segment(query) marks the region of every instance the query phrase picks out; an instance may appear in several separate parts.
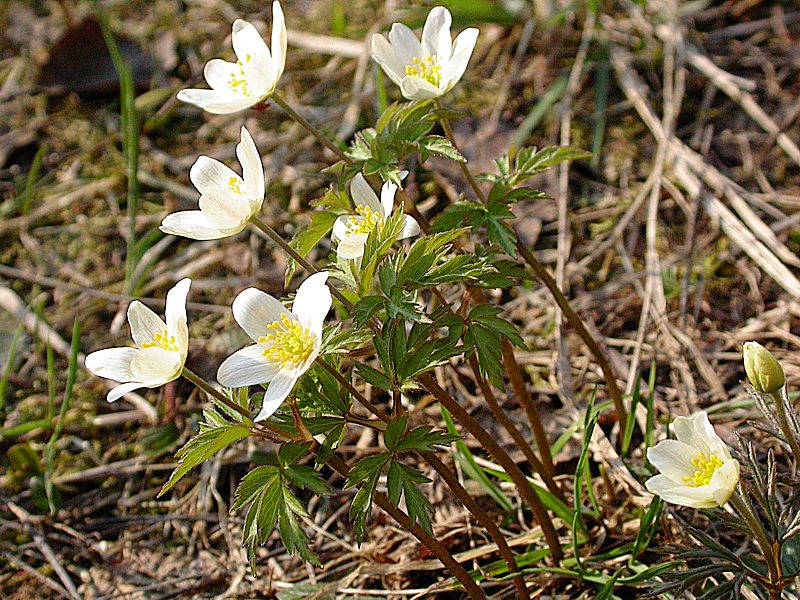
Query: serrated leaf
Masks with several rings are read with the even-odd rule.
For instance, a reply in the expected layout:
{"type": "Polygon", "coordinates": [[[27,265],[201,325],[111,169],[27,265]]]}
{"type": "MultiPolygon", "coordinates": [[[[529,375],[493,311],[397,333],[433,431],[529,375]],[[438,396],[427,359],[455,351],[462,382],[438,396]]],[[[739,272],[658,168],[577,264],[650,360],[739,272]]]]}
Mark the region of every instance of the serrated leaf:
{"type": "Polygon", "coordinates": [[[390,452],[394,452],[396,450],[401,438],[405,434],[408,423],[408,415],[404,414],[403,416],[391,420],[386,427],[384,440],[387,448],[390,452]]]}
{"type": "Polygon", "coordinates": [[[415,450],[424,452],[433,450],[435,445],[447,445],[457,440],[461,439],[459,435],[453,434],[443,431],[435,431],[429,426],[422,426],[411,430],[396,445],[395,452],[402,452],[415,450]]]}
{"type": "Polygon", "coordinates": [[[422,155],[420,159],[424,162],[427,158],[427,154],[435,154],[460,163],[466,163],[466,160],[447,138],[434,135],[430,135],[423,138],[419,142],[420,150],[422,155]]]}
{"type": "Polygon", "coordinates": [[[248,436],[250,432],[246,425],[237,424],[205,431],[194,437],[175,454],[179,460],[179,464],[161,490],[158,495],[159,497],[174,486],[178,481],[192,469],[226,447],[248,436]]]}
{"type": "Polygon", "coordinates": [[[344,490],[359,486],[371,479],[377,479],[386,463],[390,457],[388,453],[381,453],[367,456],[357,461],[350,471],[343,487],[344,490]]]}
{"type": "Polygon", "coordinates": [[[391,390],[393,386],[388,377],[379,371],[363,363],[356,363],[355,368],[361,378],[375,387],[387,390],[391,390]]]}
{"type": "Polygon", "coordinates": [[[286,469],[284,473],[287,479],[302,489],[306,489],[317,495],[330,495],[332,491],[330,484],[322,478],[320,474],[314,469],[307,465],[293,465],[286,469]]]}
{"type": "Polygon", "coordinates": [[[298,461],[302,457],[307,454],[310,447],[310,443],[301,441],[293,441],[281,445],[278,452],[278,459],[281,467],[285,469],[298,461]]]}

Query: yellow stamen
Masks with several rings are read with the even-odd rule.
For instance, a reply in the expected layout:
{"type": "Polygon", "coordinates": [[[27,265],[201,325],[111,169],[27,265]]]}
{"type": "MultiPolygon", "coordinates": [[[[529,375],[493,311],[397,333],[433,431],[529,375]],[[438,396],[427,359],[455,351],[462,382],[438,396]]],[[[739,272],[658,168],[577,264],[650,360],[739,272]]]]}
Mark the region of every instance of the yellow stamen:
{"type": "Polygon", "coordinates": [[[175,336],[170,336],[165,328],[161,333],[155,333],[152,341],[141,344],[142,348],[158,347],[162,349],[174,352],[180,351],[177,345],[175,336]]]}
{"type": "Polygon", "coordinates": [[[418,77],[426,81],[434,86],[439,87],[441,79],[441,68],[438,64],[436,55],[428,55],[421,60],[417,57],[414,57],[411,65],[407,65],[405,68],[406,75],[418,77]]]}
{"type": "Polygon", "coordinates": [[[243,96],[251,96],[251,91],[243,69],[241,61],[237,61],[237,65],[239,66],[238,73],[235,71],[230,72],[230,78],[228,82],[229,88],[234,92],[243,96]]]}
{"type": "Polygon", "coordinates": [[[229,190],[237,194],[242,194],[242,192],[239,178],[233,176],[229,178],[228,186],[227,186],[229,190]]]}
{"type": "Polygon", "coordinates": [[[708,485],[713,475],[717,469],[723,465],[723,461],[713,454],[708,457],[701,450],[691,462],[698,470],[694,472],[692,476],[684,476],[683,479],[691,487],[698,487],[708,485]]]}
{"type": "Polygon", "coordinates": [[[288,367],[297,368],[306,362],[314,350],[316,343],[316,337],[309,330],[304,328],[298,321],[291,318],[284,312],[279,319],[266,326],[268,333],[258,338],[259,343],[268,344],[267,348],[262,351],[262,355],[270,362],[279,364],[281,369],[288,367]]]}
{"type": "Polygon", "coordinates": [[[357,205],[355,209],[356,215],[349,217],[347,224],[349,234],[368,234],[379,224],[383,224],[384,220],[378,213],[373,211],[369,206],[363,205],[357,205]]]}

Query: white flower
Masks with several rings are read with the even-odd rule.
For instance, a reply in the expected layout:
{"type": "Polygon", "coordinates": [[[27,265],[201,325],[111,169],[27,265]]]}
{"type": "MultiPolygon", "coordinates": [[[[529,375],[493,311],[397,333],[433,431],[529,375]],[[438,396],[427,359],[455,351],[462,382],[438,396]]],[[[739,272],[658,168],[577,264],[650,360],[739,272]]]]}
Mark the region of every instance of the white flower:
{"type": "Polygon", "coordinates": [[[647,480],[646,485],[648,490],[670,503],[696,508],[720,507],[728,501],[738,484],[740,469],[738,461],[732,458],[724,442],[718,437],[709,421],[707,413],[703,411],[691,417],[677,417],[672,425],[678,440],[665,440],[647,450],[647,459],[662,473],[647,480]]]}
{"type": "Polygon", "coordinates": [[[107,396],[109,403],[136,389],[144,387],[151,388],[160,386],[179,377],[183,369],[188,350],[188,330],[185,304],[191,283],[190,279],[186,278],[177,283],[167,294],[165,311],[166,323],[150,309],[138,301],[133,301],[128,308],[127,315],[136,348],[124,347],[106,349],[91,353],[85,359],[85,367],[95,375],[123,383],[112,389],[107,396]]]}
{"type": "Polygon", "coordinates": [[[242,166],[243,177],[239,177],[235,172],[220,162],[207,156],[200,156],[190,170],[190,179],[201,195],[199,201],[199,210],[177,212],[166,216],[159,228],[164,232],[199,240],[219,239],[233,235],[243,230],[251,217],[261,209],[265,191],[265,182],[261,159],[253,140],[246,128],[241,127],[241,141],[236,148],[236,154],[242,166]]]}
{"type": "Polygon", "coordinates": [[[400,86],[403,96],[410,100],[418,100],[436,98],[448,92],[462,77],[471,56],[479,31],[474,28],[466,29],[457,36],[454,46],[451,41],[450,28],[452,19],[449,11],[443,7],[434,7],[429,14],[424,25],[421,43],[407,26],[397,23],[392,25],[388,41],[380,34],[373,34],[371,48],[373,57],[390,79],[400,86]]]}
{"type": "MultiPolygon", "coordinates": [[[[388,217],[392,214],[397,186],[389,182],[383,183],[380,200],[365,179],[363,175],[359,173],[351,181],[350,185],[351,197],[355,207],[355,214],[340,216],[333,225],[333,238],[339,241],[337,248],[337,256],[346,259],[357,259],[363,255],[366,242],[370,232],[378,225],[382,225],[388,217]]],[[[420,228],[416,220],[409,215],[405,215],[404,225],[399,239],[403,239],[419,234],[420,228]]]]}
{"type": "Polygon", "coordinates": [[[306,279],[297,291],[291,312],[273,297],[255,288],[244,289],[235,299],[232,306],[234,317],[239,324],[256,343],[238,351],[226,359],[218,369],[217,379],[221,385],[233,388],[269,382],[260,411],[255,421],[265,419],[272,415],[292,390],[299,377],[309,369],[319,354],[321,344],[323,320],[331,308],[331,295],[326,283],[328,272],[319,272],[306,279]]]}
{"type": "Polygon", "coordinates": [[[204,76],[211,89],[182,89],[177,95],[178,99],[195,105],[213,114],[224,114],[236,112],[259,103],[272,94],[284,70],[287,46],[287,35],[284,17],[280,3],[276,0],[273,4],[273,22],[271,40],[272,54],[264,41],[253,25],[241,19],[234,21],[232,29],[232,43],[237,59],[236,64],[219,59],[213,59],[205,65],[204,76]]]}

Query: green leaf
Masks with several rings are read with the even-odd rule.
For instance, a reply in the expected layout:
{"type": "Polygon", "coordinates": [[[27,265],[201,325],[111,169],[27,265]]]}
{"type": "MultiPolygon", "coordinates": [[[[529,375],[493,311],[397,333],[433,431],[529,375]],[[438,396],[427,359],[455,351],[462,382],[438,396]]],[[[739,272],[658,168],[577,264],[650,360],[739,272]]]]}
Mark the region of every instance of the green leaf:
{"type": "Polygon", "coordinates": [[[393,388],[391,381],[381,372],[363,363],[356,363],[355,366],[357,372],[366,382],[378,388],[389,390],[393,388]]]}
{"type": "Polygon", "coordinates": [[[175,485],[189,471],[226,447],[248,436],[250,428],[245,425],[238,424],[205,431],[194,437],[175,454],[179,460],[179,464],[161,490],[157,496],[160,497],[175,485]]]}
{"type": "Polygon", "coordinates": [[[373,455],[367,456],[357,461],[350,471],[346,481],[343,487],[344,490],[359,486],[373,478],[377,479],[386,463],[391,456],[385,452],[373,455]]]}
{"type": "Polygon", "coordinates": [[[384,440],[387,448],[390,452],[394,452],[397,448],[399,442],[406,431],[408,423],[408,415],[405,414],[401,417],[392,419],[388,424],[385,433],[384,440]]]}
{"type": "MultiPolygon", "coordinates": [[[[322,210],[312,212],[311,221],[305,228],[299,230],[292,241],[290,245],[297,251],[300,256],[304,257],[325,237],[330,233],[336,220],[342,212],[337,212],[322,210]]],[[[288,257],[287,269],[284,285],[288,286],[296,269],[296,262],[292,257],[288,257]]]]}
{"type": "Polygon", "coordinates": [[[431,234],[453,230],[467,224],[474,228],[479,227],[485,223],[488,213],[486,207],[481,204],[470,201],[465,201],[450,205],[439,215],[434,220],[429,231],[431,234]]]}
{"type": "Polygon", "coordinates": [[[418,489],[417,484],[422,483],[430,483],[429,479],[414,469],[393,459],[390,465],[387,476],[387,486],[390,500],[396,505],[400,502],[401,493],[405,496],[406,508],[412,523],[418,522],[423,529],[432,534],[431,519],[433,509],[428,500],[418,489]]]}
{"type": "Polygon", "coordinates": [[[489,304],[481,304],[476,306],[469,312],[468,321],[478,323],[498,335],[506,338],[513,344],[519,347],[525,347],[524,340],[517,330],[516,326],[510,322],[497,316],[503,309],[489,304]]]}
{"type": "Polygon", "coordinates": [[[434,135],[429,135],[420,140],[419,145],[421,154],[420,159],[423,163],[427,159],[429,154],[435,154],[460,163],[466,163],[466,160],[447,138],[434,135]]]}
{"type": "Polygon", "coordinates": [[[317,471],[309,466],[305,465],[293,465],[285,470],[284,474],[288,480],[302,489],[307,489],[317,495],[328,495],[332,494],[332,489],[329,483],[323,479],[317,471]]]}
{"type": "Polygon", "coordinates": [[[447,445],[462,438],[458,435],[449,433],[444,431],[433,431],[431,426],[422,426],[412,430],[396,444],[395,452],[402,452],[415,450],[418,451],[432,451],[436,445],[447,445]]]}
{"type": "Polygon", "coordinates": [[[477,353],[479,367],[482,375],[488,378],[491,383],[501,390],[504,386],[501,345],[501,340],[495,332],[479,323],[472,323],[467,327],[464,339],[465,344],[473,348],[477,353]]]}
{"type": "Polygon", "coordinates": [[[294,464],[301,458],[308,453],[310,446],[310,442],[294,441],[281,445],[278,452],[278,459],[282,468],[285,469],[294,464]]]}
{"type": "Polygon", "coordinates": [[[283,503],[279,505],[280,534],[285,548],[291,554],[296,551],[303,559],[317,566],[321,566],[319,560],[309,548],[305,532],[294,515],[308,516],[306,512],[302,507],[298,500],[290,493],[288,489],[283,488],[283,503]]]}

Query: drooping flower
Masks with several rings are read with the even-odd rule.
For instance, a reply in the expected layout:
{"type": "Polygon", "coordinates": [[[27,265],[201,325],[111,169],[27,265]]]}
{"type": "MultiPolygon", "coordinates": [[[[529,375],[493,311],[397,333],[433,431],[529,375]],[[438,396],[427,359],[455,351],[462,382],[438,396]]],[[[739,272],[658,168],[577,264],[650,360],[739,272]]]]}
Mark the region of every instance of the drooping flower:
{"type": "Polygon", "coordinates": [[[138,301],[134,301],[128,306],[127,316],[136,348],[126,347],[110,348],[91,353],[85,359],[85,367],[95,375],[122,383],[107,394],[107,402],[113,402],[128,393],[141,387],[152,388],[160,386],[179,377],[182,371],[188,352],[188,330],[185,304],[191,283],[191,279],[185,278],[176,284],[167,294],[165,311],[166,323],[150,309],[138,301]]]}
{"type": "Polygon", "coordinates": [[[407,26],[399,23],[393,24],[387,40],[382,34],[373,34],[371,42],[372,56],[383,69],[387,76],[399,86],[404,97],[410,100],[420,100],[440,97],[451,89],[462,77],[471,56],[479,31],[473,27],[460,32],[453,45],[450,30],[452,19],[450,12],[445,7],[435,7],[429,13],[424,26],[421,42],[407,26]]]}
{"type": "Polygon", "coordinates": [[[234,63],[214,58],[205,65],[204,76],[211,89],[186,89],[178,92],[177,99],[193,104],[213,114],[228,114],[256,105],[272,94],[284,70],[287,46],[287,34],[284,17],[280,3],[276,0],[273,4],[273,21],[271,39],[271,47],[272,53],[254,26],[240,18],[234,21],[232,29],[232,44],[238,61],[234,63]]]}
{"type": "Polygon", "coordinates": [[[730,499],[739,481],[740,467],[738,461],[732,458],[726,445],[715,432],[709,421],[707,413],[703,411],[691,417],[677,417],[672,424],[677,440],[664,440],[647,450],[647,459],[662,473],[647,480],[646,485],[648,490],[670,503],[696,508],[709,508],[722,506],[730,499]]]}
{"type": "MultiPolygon", "coordinates": [[[[333,225],[333,238],[338,240],[337,255],[345,259],[357,259],[363,255],[366,242],[371,231],[377,226],[381,226],[392,213],[397,186],[389,182],[383,183],[380,200],[365,179],[363,175],[359,173],[351,180],[350,187],[352,201],[355,206],[355,214],[340,216],[333,225]]],[[[405,215],[404,225],[399,239],[404,239],[416,235],[420,232],[420,228],[416,220],[409,215],[405,215]]]]}
{"type": "Polygon", "coordinates": [[[743,360],[747,376],[750,382],[757,391],[768,394],[779,391],[785,384],[785,374],[780,364],[770,352],[762,345],[754,341],[743,344],[743,360]]]}
{"type": "Polygon", "coordinates": [[[260,156],[253,140],[246,128],[241,127],[241,142],[236,146],[236,154],[242,166],[243,176],[239,176],[224,164],[207,156],[200,156],[190,170],[190,179],[200,193],[199,210],[183,211],[167,215],[159,227],[163,232],[199,240],[219,239],[233,235],[243,230],[251,217],[261,209],[265,191],[265,180],[260,156]]]}
{"type": "Polygon", "coordinates": [[[331,295],[326,283],[328,272],[318,272],[306,279],[298,288],[291,312],[273,297],[255,288],[244,289],[235,299],[232,306],[233,315],[237,322],[256,343],[239,350],[225,360],[218,370],[217,379],[221,385],[233,388],[265,383],[269,382],[260,411],[255,421],[265,419],[272,415],[289,394],[300,376],[310,368],[320,352],[323,322],[331,307],[331,295]]]}

